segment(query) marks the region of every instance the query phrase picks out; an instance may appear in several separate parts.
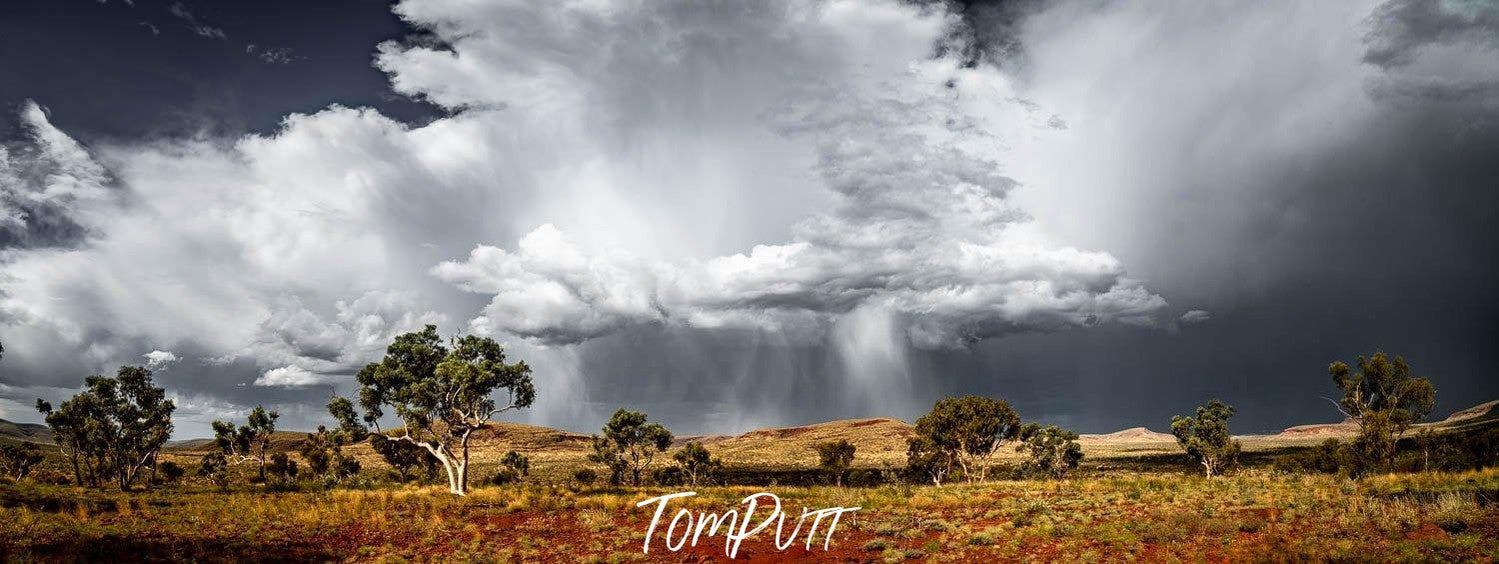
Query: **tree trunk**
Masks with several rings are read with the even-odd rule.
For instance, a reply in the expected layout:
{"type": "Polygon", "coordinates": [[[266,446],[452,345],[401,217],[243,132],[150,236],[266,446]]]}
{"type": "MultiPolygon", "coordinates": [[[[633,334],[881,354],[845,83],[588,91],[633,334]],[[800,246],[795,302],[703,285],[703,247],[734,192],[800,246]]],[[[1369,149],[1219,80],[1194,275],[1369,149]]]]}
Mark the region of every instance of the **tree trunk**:
{"type": "Polygon", "coordinates": [[[472,430],[465,430],[462,436],[461,443],[462,458],[459,462],[458,469],[458,491],[456,493],[461,496],[465,496],[468,488],[468,475],[467,475],[469,456],[469,441],[472,430]]]}
{"type": "Polygon", "coordinates": [[[457,488],[453,493],[460,496],[466,496],[467,488],[467,472],[468,468],[466,459],[457,463],[457,488]]]}
{"type": "Polygon", "coordinates": [[[450,493],[462,495],[458,490],[457,483],[457,476],[451,458],[443,454],[439,454],[438,459],[442,464],[448,479],[450,493]]]}
{"type": "Polygon", "coordinates": [[[70,450],[69,455],[75,475],[75,483],[79,486],[83,486],[83,477],[80,469],[77,450],[76,449],[70,450]]]}

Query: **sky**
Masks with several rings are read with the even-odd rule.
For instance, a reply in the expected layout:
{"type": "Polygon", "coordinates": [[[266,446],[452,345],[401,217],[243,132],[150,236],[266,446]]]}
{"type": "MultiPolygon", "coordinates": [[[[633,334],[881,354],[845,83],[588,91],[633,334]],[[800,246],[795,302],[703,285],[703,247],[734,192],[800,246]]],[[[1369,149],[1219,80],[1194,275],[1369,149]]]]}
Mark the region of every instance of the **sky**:
{"type": "Polygon", "coordinates": [[[435,323],[445,335],[490,335],[534,368],[539,400],[514,420],[591,432],[618,406],[643,410],[680,433],[725,433],[851,417],[917,418],[940,396],[971,393],[1007,399],[1026,418],[1095,433],[1142,425],[1162,431],[1171,417],[1215,397],[1237,406],[1235,432],[1258,432],[1338,418],[1326,365],[1381,350],[1403,356],[1438,388],[1439,415],[1499,397],[1495,360],[1499,235],[1499,5],[1451,1],[1195,3],[1052,1],[481,2],[448,0],[273,2],[26,0],[0,5],[0,419],[38,421],[32,402],[67,398],[88,374],[147,364],[177,404],[176,437],[204,436],[212,419],[240,418],[258,403],[280,411],[282,428],[307,429],[329,421],[322,405],[355,389],[353,374],[399,334],[435,323]]]}

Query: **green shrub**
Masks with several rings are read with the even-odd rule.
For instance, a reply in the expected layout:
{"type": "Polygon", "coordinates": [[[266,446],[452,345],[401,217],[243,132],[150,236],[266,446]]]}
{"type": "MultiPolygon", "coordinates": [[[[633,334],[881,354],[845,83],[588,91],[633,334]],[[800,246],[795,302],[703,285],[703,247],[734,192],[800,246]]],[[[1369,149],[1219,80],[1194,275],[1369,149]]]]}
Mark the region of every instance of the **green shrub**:
{"type": "Polygon", "coordinates": [[[580,468],[573,473],[573,479],[580,484],[585,485],[594,483],[597,479],[597,472],[590,468],[580,468]]]}

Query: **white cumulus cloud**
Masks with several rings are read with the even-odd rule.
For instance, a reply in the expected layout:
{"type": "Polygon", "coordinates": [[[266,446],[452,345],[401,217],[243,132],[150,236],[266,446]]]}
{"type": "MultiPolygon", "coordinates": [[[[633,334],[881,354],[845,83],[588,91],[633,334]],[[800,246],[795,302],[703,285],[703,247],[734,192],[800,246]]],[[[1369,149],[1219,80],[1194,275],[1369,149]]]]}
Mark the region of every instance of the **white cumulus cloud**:
{"type": "Polygon", "coordinates": [[[180,360],[178,356],[171,351],[154,350],[141,356],[147,360],[147,368],[157,370],[165,367],[180,360]]]}
{"type": "Polygon", "coordinates": [[[271,387],[303,387],[332,382],[334,379],[327,375],[312,372],[297,366],[284,366],[267,371],[254,381],[254,386],[271,387]]]}

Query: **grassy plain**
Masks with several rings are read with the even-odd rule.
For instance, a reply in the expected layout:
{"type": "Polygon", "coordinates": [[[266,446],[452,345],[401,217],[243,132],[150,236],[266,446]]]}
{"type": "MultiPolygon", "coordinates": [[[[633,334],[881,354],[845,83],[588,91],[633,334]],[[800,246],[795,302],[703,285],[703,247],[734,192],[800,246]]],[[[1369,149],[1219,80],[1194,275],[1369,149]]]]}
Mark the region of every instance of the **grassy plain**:
{"type": "MultiPolygon", "coordinates": [[[[806,551],[805,534],[786,551],[776,551],[774,527],[747,539],[738,555],[751,561],[966,562],[1049,560],[1239,561],[1292,560],[1494,561],[1499,558],[1499,470],[1378,475],[1356,480],[1332,475],[1276,474],[1268,467],[1270,456],[1321,441],[1332,430],[1314,429],[1309,433],[1243,437],[1246,466],[1222,478],[1202,479],[1171,441],[1141,429],[1083,438],[1084,466],[1064,480],[992,480],[984,484],[892,485],[841,488],[797,485],[816,463],[812,443],[845,437],[859,446],[855,467],[888,480],[902,466],[910,425],[893,419],[862,419],[752,432],[732,437],[680,437],[704,442],[732,474],[759,486],[620,488],[574,482],[572,471],[587,465],[587,436],[506,422],[481,436],[475,446],[475,483],[492,473],[503,453],[513,448],[532,457],[532,471],[524,484],[478,485],[467,499],[448,495],[440,485],[390,484],[383,463],[365,444],[348,448],[365,469],[353,483],[329,487],[306,481],[286,492],[246,483],[247,465],[226,492],[189,475],[183,482],[130,493],[42,483],[48,480],[0,484],[0,560],[314,561],[681,562],[727,561],[722,534],[676,552],[665,551],[659,530],[649,556],[641,552],[652,511],[635,503],[656,496],[693,488],[700,495],[671,506],[715,513],[743,509],[740,499],[761,491],[776,493],[789,513],[788,535],[801,508],[862,507],[841,521],[827,551],[820,535],[806,551]]],[[[163,456],[192,471],[211,444],[191,441],[174,445],[163,456]]],[[[1441,426],[1448,432],[1492,426],[1496,418],[1487,415],[1441,426]]],[[[273,449],[294,453],[301,434],[279,432],[273,449]]],[[[42,474],[66,474],[55,449],[42,474]]],[[[1019,455],[1006,451],[997,464],[1014,464],[1019,455]]]]}
{"type": "MultiPolygon", "coordinates": [[[[841,522],[827,552],[820,536],[808,552],[801,540],[784,552],[773,549],[773,528],[746,540],[738,555],[756,561],[808,558],[821,561],[939,562],[1045,560],[1458,560],[1491,561],[1499,556],[1499,472],[1389,475],[1356,481],[1324,475],[1275,476],[1252,470],[1215,480],[1177,474],[1107,473],[1057,481],[1006,481],[942,487],[894,485],[874,488],[772,487],[795,516],[801,507],[862,507],[841,522]]],[[[641,549],[651,512],[636,502],[677,489],[635,489],[526,484],[477,488],[467,499],[446,495],[440,488],[411,486],[290,492],[234,491],[189,487],[130,494],[56,486],[15,484],[0,486],[0,548],[7,560],[53,559],[475,561],[624,562],[648,559],[641,549]]],[[[767,488],[712,486],[681,506],[718,513],[741,508],[739,499],[767,488]]],[[[649,559],[672,561],[726,560],[721,535],[676,553],[666,552],[658,537],[649,559]]]]}

